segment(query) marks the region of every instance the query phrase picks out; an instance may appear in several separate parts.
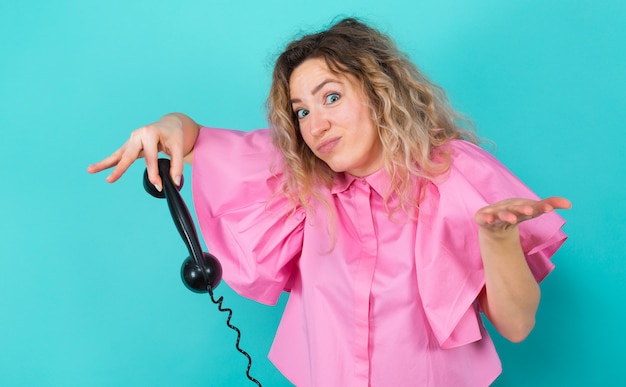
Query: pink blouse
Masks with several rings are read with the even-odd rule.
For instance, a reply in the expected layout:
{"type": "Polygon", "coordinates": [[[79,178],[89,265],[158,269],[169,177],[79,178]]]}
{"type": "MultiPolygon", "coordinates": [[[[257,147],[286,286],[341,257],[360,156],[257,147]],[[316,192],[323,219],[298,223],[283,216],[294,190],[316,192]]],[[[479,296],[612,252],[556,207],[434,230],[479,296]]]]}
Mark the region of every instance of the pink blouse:
{"type": "MultiPolygon", "coordinates": [[[[514,197],[538,198],[493,157],[475,145],[459,140],[452,141],[453,153],[451,169],[446,177],[435,183],[427,183],[425,198],[413,218],[398,210],[390,219],[383,202],[390,179],[384,169],[364,178],[339,173],[332,189],[322,192],[332,211],[320,202],[311,202],[311,210],[296,206],[278,192],[281,186],[280,164],[266,129],[248,132],[203,128],[195,145],[192,176],[194,204],[202,233],[209,249],[222,263],[224,280],[239,294],[265,304],[275,304],[282,290],[290,293],[269,357],[281,372],[296,386],[488,386],[501,372],[500,360],[480,318],[476,299],[485,282],[474,215],[479,208],[503,199],[514,197]]],[[[535,279],[540,282],[553,268],[550,258],[567,237],[560,229],[565,222],[557,214],[551,213],[520,224],[522,246],[535,279]]],[[[392,208],[397,199],[391,195],[389,204],[392,208]]]]}

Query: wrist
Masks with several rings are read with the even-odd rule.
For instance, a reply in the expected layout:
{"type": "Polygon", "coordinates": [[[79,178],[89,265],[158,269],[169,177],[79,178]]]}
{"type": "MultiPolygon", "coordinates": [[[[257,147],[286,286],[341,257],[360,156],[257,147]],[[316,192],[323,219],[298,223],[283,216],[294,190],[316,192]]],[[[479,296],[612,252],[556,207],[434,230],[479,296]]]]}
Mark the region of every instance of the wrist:
{"type": "Polygon", "coordinates": [[[483,227],[479,227],[479,238],[484,241],[491,242],[504,243],[506,242],[519,243],[519,229],[517,225],[511,225],[510,227],[502,228],[483,227]]]}

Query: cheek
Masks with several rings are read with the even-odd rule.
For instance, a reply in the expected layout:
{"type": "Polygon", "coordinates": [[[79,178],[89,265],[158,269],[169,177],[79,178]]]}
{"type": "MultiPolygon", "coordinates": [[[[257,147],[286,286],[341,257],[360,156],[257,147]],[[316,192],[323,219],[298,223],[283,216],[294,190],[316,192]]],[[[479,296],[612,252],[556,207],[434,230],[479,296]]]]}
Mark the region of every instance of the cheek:
{"type": "Polygon", "coordinates": [[[369,125],[372,121],[372,117],[371,112],[368,106],[362,103],[354,103],[342,112],[341,117],[342,121],[358,127],[362,127],[367,124],[369,125]]]}
{"type": "Polygon", "coordinates": [[[296,130],[297,130],[299,141],[303,142],[307,144],[309,143],[309,139],[307,135],[306,128],[302,126],[298,126],[296,130]]]}
{"type": "Polygon", "coordinates": [[[307,134],[306,128],[302,128],[302,130],[299,130],[299,143],[311,150],[313,150],[311,146],[312,142],[311,136],[307,134]]]}

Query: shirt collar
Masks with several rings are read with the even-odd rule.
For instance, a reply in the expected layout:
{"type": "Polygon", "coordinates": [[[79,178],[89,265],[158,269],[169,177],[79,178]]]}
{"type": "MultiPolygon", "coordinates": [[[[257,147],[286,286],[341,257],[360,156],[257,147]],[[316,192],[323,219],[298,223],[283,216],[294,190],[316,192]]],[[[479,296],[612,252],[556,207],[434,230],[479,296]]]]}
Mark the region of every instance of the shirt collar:
{"type": "Polygon", "coordinates": [[[377,171],[365,177],[357,177],[348,173],[344,172],[336,174],[331,192],[333,194],[338,194],[347,190],[355,182],[360,182],[364,181],[382,197],[385,197],[389,192],[391,181],[391,179],[385,168],[382,168],[377,171]]]}

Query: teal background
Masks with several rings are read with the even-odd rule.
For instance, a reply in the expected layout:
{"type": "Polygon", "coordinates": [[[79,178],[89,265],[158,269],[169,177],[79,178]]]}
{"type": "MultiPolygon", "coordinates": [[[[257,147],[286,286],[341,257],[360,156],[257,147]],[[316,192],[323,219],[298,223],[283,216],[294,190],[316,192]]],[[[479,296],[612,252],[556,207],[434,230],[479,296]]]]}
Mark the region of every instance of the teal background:
{"type": "MultiPolygon", "coordinates": [[[[264,106],[273,59],[296,33],[324,27],[337,15],[361,16],[390,35],[433,80],[444,87],[456,108],[474,118],[480,134],[496,143],[495,154],[541,196],[562,195],[572,199],[574,209],[562,212],[570,239],[554,258],[558,269],[542,283],[543,298],[535,330],[525,342],[515,345],[495,337],[505,370],[495,386],[557,386],[624,385],[625,258],[625,136],[622,122],[626,105],[626,3],[622,1],[392,1],[222,1],[200,0],[0,1],[0,217],[0,386],[248,386],[245,376],[246,359],[234,349],[235,336],[206,296],[189,293],[179,279],[179,266],[187,253],[170,219],[165,202],[148,197],[140,184],[144,166],[137,162],[117,184],[107,185],[104,175],[87,175],[86,166],[108,155],[125,141],[130,131],[171,111],[184,111],[203,124],[248,130],[265,126],[264,106]]],[[[253,355],[252,374],[266,386],[290,386],[266,358],[286,298],[273,308],[238,297],[223,283],[216,291],[234,311],[233,322],[243,330],[242,347],[253,355]]],[[[191,203],[189,183],[182,192],[191,203]]]]}

